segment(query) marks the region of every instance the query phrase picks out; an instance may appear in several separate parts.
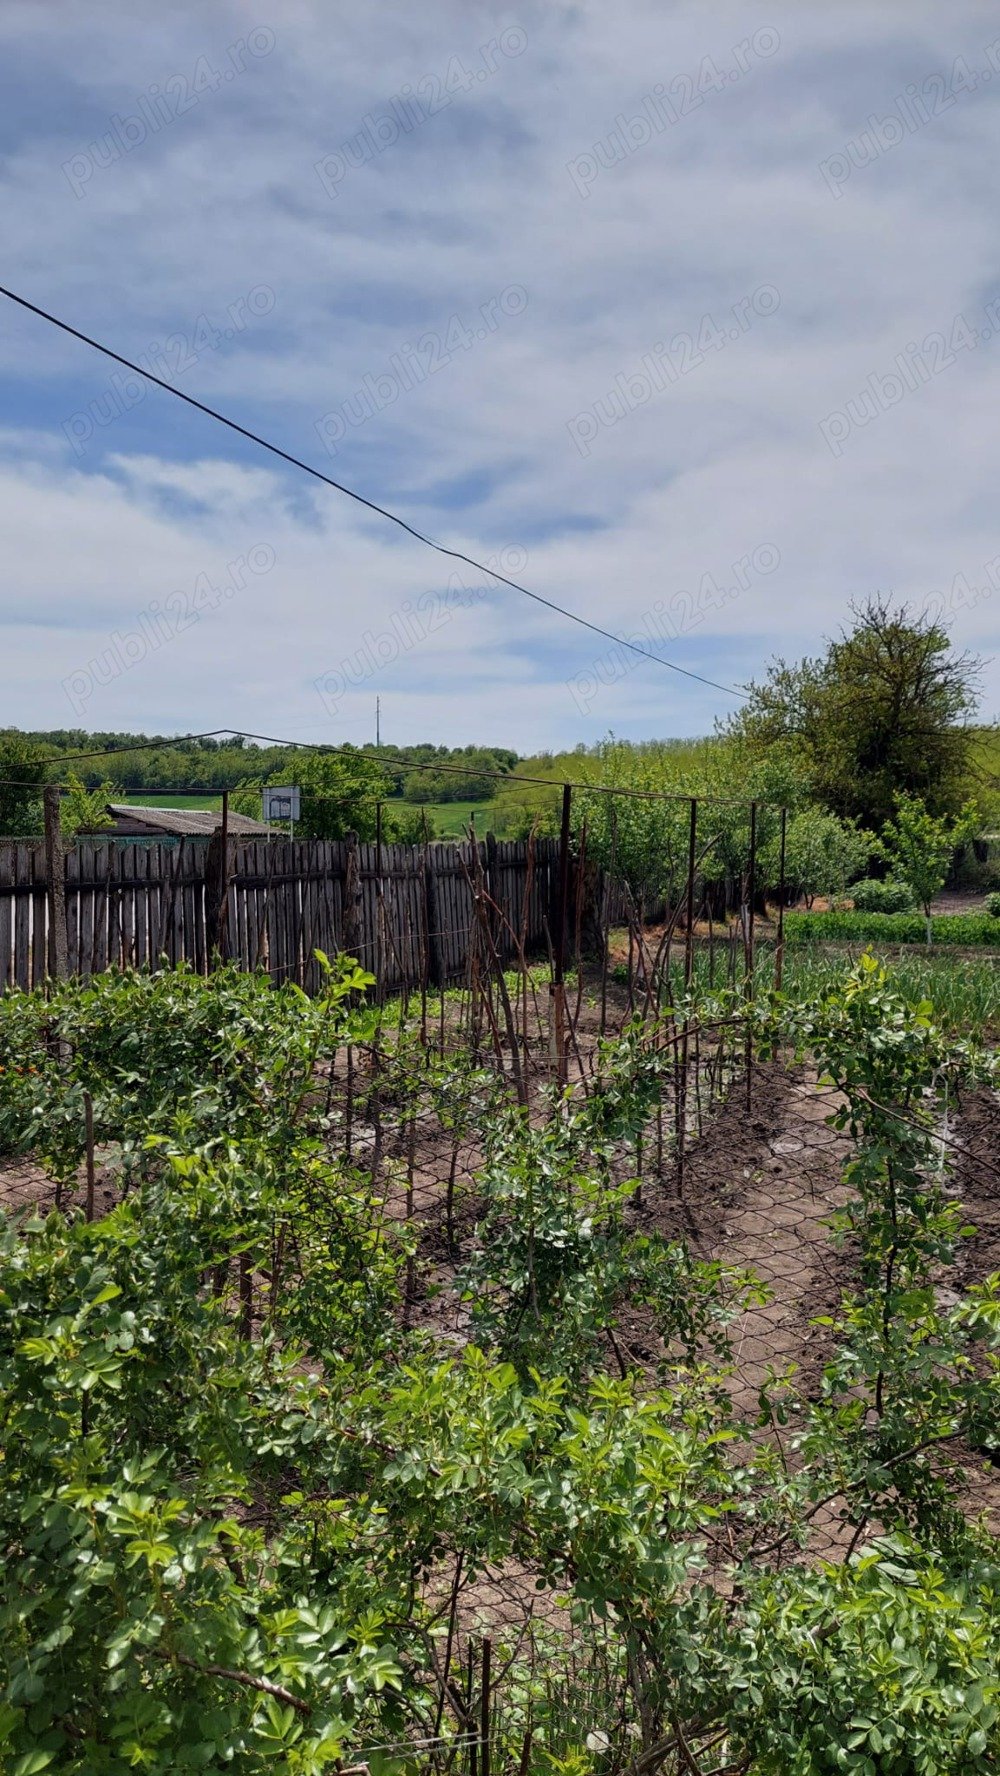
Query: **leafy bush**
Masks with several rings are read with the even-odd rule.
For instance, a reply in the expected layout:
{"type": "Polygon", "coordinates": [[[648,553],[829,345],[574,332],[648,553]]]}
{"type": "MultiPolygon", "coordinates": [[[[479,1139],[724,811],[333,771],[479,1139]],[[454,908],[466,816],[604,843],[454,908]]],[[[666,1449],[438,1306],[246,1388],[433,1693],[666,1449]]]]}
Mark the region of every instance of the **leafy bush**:
{"type": "Polygon", "coordinates": [[[883,881],[866,878],[854,884],[850,890],[850,896],[853,901],[855,911],[893,914],[909,912],[916,907],[916,896],[908,883],[892,879],[883,881]]]}
{"type": "MultiPolygon", "coordinates": [[[[927,920],[919,913],[829,912],[825,913],[787,913],[783,922],[787,941],[798,943],[845,942],[874,942],[888,944],[914,944],[927,942],[927,920]]],[[[932,941],[936,943],[973,946],[1000,946],[1000,924],[986,912],[934,916],[930,922],[932,941]]]]}
{"type": "Polygon", "coordinates": [[[988,915],[994,918],[1000,918],[1000,892],[993,892],[986,897],[985,904],[985,910],[988,915]]]}

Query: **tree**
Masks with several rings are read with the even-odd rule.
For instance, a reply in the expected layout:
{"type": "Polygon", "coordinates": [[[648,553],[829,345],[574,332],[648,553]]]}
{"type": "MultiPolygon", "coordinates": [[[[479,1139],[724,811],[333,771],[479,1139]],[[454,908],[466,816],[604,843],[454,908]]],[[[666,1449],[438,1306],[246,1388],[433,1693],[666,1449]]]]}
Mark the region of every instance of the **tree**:
{"type": "Polygon", "coordinates": [[[422,808],[399,807],[390,805],[384,823],[384,835],[389,842],[411,845],[420,845],[436,836],[436,825],[434,819],[422,808]]]}
{"type": "Polygon", "coordinates": [[[281,780],[298,784],[301,790],[301,810],[295,833],[302,838],[341,839],[354,830],[362,840],[374,840],[377,830],[377,804],[387,798],[390,788],[382,768],[372,755],[351,749],[336,753],[301,753],[294,758],[281,780]]]}
{"type": "Polygon", "coordinates": [[[113,826],[114,821],[108,810],[108,802],[121,799],[122,792],[108,780],[94,790],[89,790],[75,773],[69,772],[67,782],[67,790],[60,800],[60,821],[63,837],[71,838],[80,831],[90,833],[106,830],[113,826]]]}
{"type": "Polygon", "coordinates": [[[42,792],[49,773],[49,756],[47,751],[15,730],[0,733],[0,836],[26,837],[40,833],[43,827],[42,806],[42,792]]]}
{"type": "MultiPolygon", "coordinates": [[[[877,843],[874,836],[860,829],[854,824],[811,804],[794,815],[787,825],[785,856],[785,881],[804,895],[807,906],[811,907],[817,894],[831,896],[841,893],[864,868],[877,843]]],[[[772,843],[769,848],[767,862],[771,880],[777,883],[780,860],[780,844],[772,843]]]]}
{"type": "Polygon", "coordinates": [[[763,684],[750,684],[747,707],[731,720],[728,731],[742,737],[755,752],[763,753],[780,741],[799,748],[813,795],[835,812],[877,829],[892,815],[895,795],[901,791],[920,796],[934,814],[955,813],[962,803],[974,736],[969,721],[977,705],[978,659],[952,653],[946,631],[927,617],[878,597],[852,608],[854,626],[828,645],[826,654],[791,665],[779,659],[773,663],[763,684]]]}
{"type": "Polygon", "coordinates": [[[978,827],[978,813],[973,803],[967,803],[955,821],[933,816],[920,798],[901,792],[895,798],[896,818],[885,825],[880,849],[895,873],[910,884],[925,914],[928,945],[932,939],[931,902],[944,884],[955,848],[972,837],[978,827]]]}

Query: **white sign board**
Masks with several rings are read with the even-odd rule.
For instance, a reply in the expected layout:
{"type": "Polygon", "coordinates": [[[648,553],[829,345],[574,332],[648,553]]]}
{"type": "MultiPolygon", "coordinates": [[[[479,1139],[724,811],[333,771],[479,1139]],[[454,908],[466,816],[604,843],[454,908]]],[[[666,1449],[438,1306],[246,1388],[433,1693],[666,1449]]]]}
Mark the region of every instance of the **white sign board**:
{"type": "Polygon", "coordinates": [[[298,786],[283,786],[279,787],[265,787],[262,792],[263,808],[263,819],[268,825],[272,822],[285,821],[296,822],[300,816],[300,790],[298,786]]]}

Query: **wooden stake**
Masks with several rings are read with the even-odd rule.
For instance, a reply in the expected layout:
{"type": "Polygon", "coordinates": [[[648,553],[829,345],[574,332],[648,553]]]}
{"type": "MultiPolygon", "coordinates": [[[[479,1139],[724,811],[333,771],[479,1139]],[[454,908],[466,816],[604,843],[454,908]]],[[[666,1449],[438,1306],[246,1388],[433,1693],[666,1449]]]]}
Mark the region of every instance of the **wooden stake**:
{"type": "Polygon", "coordinates": [[[94,1120],[92,1098],[89,1091],[84,1091],[86,1155],[86,1220],[89,1224],[94,1219],[95,1187],[94,1120]]]}
{"type": "Polygon", "coordinates": [[[43,792],[48,909],[48,971],[52,980],[64,980],[68,974],[68,936],[67,931],[65,858],[59,812],[59,789],[56,784],[45,785],[43,792]]]}

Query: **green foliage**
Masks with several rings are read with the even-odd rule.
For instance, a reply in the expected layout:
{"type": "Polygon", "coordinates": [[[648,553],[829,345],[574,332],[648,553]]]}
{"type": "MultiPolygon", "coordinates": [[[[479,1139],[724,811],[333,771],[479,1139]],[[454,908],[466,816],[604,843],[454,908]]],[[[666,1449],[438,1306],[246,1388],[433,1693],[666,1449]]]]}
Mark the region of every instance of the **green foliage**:
{"type": "Polygon", "coordinates": [[[456,752],[449,757],[447,770],[435,771],[433,767],[410,771],[402,778],[402,796],[408,802],[414,804],[457,801],[487,802],[495,791],[494,773],[509,767],[510,754],[503,755],[502,761],[492,749],[466,748],[462,754],[456,752]]]}
{"type": "Polygon", "coordinates": [[[683,1246],[626,1228],[625,1211],[639,1181],[613,1182],[612,1163],[617,1146],[640,1139],[659,1096],[665,1058],[637,1024],[620,1042],[604,1044],[595,1092],[575,1111],[565,1103],[536,1128],[521,1106],[498,1111],[487,1125],[479,1184],[484,1207],[477,1229],[477,1249],[462,1278],[477,1340],[526,1375],[543,1368],[578,1380],[594,1374],[613,1352],[621,1362],[614,1334],[624,1306],[652,1306],[660,1337],[671,1352],[672,1373],[708,1354],[721,1361],[728,1349],[723,1328],[753,1295],[745,1280],[724,1273],[723,1267],[695,1260],[683,1246]],[[730,1305],[722,1306],[724,1282],[730,1305]]]}
{"type": "MultiPolygon", "coordinates": [[[[869,942],[888,945],[926,943],[928,939],[927,921],[922,914],[894,914],[834,911],[815,913],[786,913],[784,923],[785,936],[790,943],[869,942]]],[[[989,913],[934,915],[930,921],[931,937],[934,943],[958,945],[1000,947],[1000,922],[989,913]]]]}
{"type": "MultiPolygon", "coordinates": [[[[861,830],[853,821],[842,819],[810,804],[792,816],[786,827],[785,881],[804,896],[810,908],[816,895],[831,897],[841,894],[852,879],[866,866],[875,844],[873,836],[861,830]]],[[[773,840],[762,862],[768,881],[776,886],[780,878],[780,842],[773,840]]],[[[898,910],[887,907],[881,910],[898,910]]]]}
{"type": "Polygon", "coordinates": [[[957,811],[967,791],[974,731],[967,723],[976,706],[977,661],[951,652],[946,630],[903,606],[895,611],[887,600],[876,598],[853,610],[854,626],[830,643],[824,655],[792,665],[776,660],[763,683],[751,685],[748,702],[726,729],[760,756],[779,746],[793,746],[806,774],[811,795],[838,814],[853,817],[875,830],[891,817],[896,794],[903,791],[925,798],[933,814],[957,811]]]}
{"type": "MultiPolygon", "coordinates": [[[[251,805],[237,810],[259,816],[259,804],[252,806],[252,792],[264,783],[295,783],[305,754],[296,747],[257,744],[239,736],[230,739],[165,737],[156,745],[156,737],[124,732],[56,730],[26,734],[10,731],[17,743],[46,758],[112,749],[116,754],[115,774],[142,792],[139,798],[181,785],[216,793],[243,785],[251,792],[251,805]]],[[[402,796],[407,767],[398,761],[405,759],[420,764],[457,767],[457,773],[439,771],[441,790],[430,800],[466,799],[467,791],[458,792],[464,774],[478,776],[477,789],[481,789],[483,772],[507,772],[517,763],[518,753],[504,747],[449,747],[426,742],[402,748],[365,744],[360,754],[381,766],[391,797],[402,796]]],[[[88,789],[98,788],[108,764],[98,756],[81,762],[79,771],[88,789]]],[[[484,794],[492,794],[492,779],[484,794]]]]}
{"type": "Polygon", "coordinates": [[[31,837],[43,831],[42,793],[49,776],[49,751],[16,730],[0,730],[0,837],[31,837]]]}
{"type": "Polygon", "coordinates": [[[389,783],[376,759],[361,751],[337,754],[303,753],[295,758],[293,781],[301,787],[301,818],[296,824],[296,833],[303,838],[341,839],[354,830],[360,839],[369,840],[375,838],[377,825],[377,803],[388,795],[389,783]]]}
{"type": "Polygon", "coordinates": [[[436,825],[433,814],[421,808],[412,808],[389,804],[383,824],[383,835],[387,841],[410,845],[420,845],[436,836],[436,825]]]}
{"type": "Polygon", "coordinates": [[[1000,919],[1000,893],[993,892],[986,896],[985,903],[985,911],[990,917],[1000,919]]]}
{"type": "Polygon", "coordinates": [[[336,1046],[349,995],[370,986],[372,979],[352,963],[340,962],[328,974],[326,991],[312,1001],[292,982],[273,989],[267,977],[245,973],[232,964],[203,979],[185,967],[152,974],[110,972],[64,983],[50,999],[38,994],[0,996],[0,1155],[35,1151],[54,1179],[72,1181],[84,1156],[83,1093],[92,1093],[96,1141],[116,1144],[127,1168],[139,1164],[148,1136],[173,1133],[181,1116],[189,1139],[241,1140],[251,1134],[280,1140],[297,1123],[317,1065],[336,1046]]]}
{"type": "Polygon", "coordinates": [[[854,883],[851,889],[851,897],[855,912],[893,914],[911,911],[918,904],[913,890],[908,882],[900,880],[865,879],[854,883]]]}
{"type": "Polygon", "coordinates": [[[978,824],[978,815],[974,804],[968,802],[953,821],[930,813],[923,800],[904,791],[895,796],[895,818],[885,823],[880,848],[891,866],[912,888],[929,921],[931,902],[944,885],[955,850],[976,832],[978,824]]]}
{"type": "Polygon", "coordinates": [[[78,776],[70,770],[67,777],[66,786],[60,800],[59,808],[61,828],[64,838],[71,838],[79,831],[90,833],[106,830],[114,826],[114,818],[108,811],[108,803],[122,800],[121,791],[109,781],[105,781],[92,791],[88,790],[78,776]]]}
{"type": "Polygon", "coordinates": [[[236,974],[117,976],[0,1001],[0,1128],[7,1150],[34,1148],[68,1181],[80,1156],[81,1093],[92,1092],[101,1140],[129,1170],[131,1191],[100,1221],[54,1212],[0,1230],[0,1408],[3,1436],[0,1766],[16,1775],[127,1776],[127,1772],[315,1776],[403,1741],[378,1769],[465,1770],[457,1738],[474,1728],[455,1663],[443,1684],[451,1587],[520,1568],[551,1610],[560,1597],[574,1633],[496,1627],[493,1768],[503,1776],[744,1771],[745,1776],[977,1776],[995,1768],[1000,1745],[1000,1566],[995,1539],[962,1510],[962,1450],[1000,1453],[1000,1277],[962,1289],[963,1216],[939,1141],[942,1103],[998,1076],[992,1056],[945,1035],[928,1000],[910,1001],[872,957],[797,994],[711,995],[683,1010],[710,1023],[738,1009],[760,1058],[796,1055],[815,1064],[850,1154],[834,1230],[852,1255],[852,1287],[829,1317],[830,1360],[808,1392],[787,1372],[762,1387],[758,1413],[740,1414],[730,1384],[729,1324],[766,1298],[759,1284],[641,1227],[629,1160],[657,1113],[671,1062],[672,1013],[602,1045],[586,1089],[512,1107],[502,1081],[460,1053],[439,1064],[415,1036],[379,1025],[355,1085],[403,1128],[433,1117],[452,1138],[481,1142],[477,1233],[461,1285],[476,1344],[408,1327],[400,1282],[413,1248],[369,1175],[343,1155],[322,1083],[345,1041],[358,1048],[378,1013],[352,1005],[371,980],[349,962],[330,967],[319,999],[236,974]],[[633,1313],[645,1314],[656,1355],[640,1370],[616,1336],[633,1313]],[[855,1537],[849,1559],[826,1560],[831,1507],[855,1537]]]}
{"type": "MultiPolygon", "coordinates": [[[[612,738],[602,743],[594,758],[583,762],[586,772],[602,784],[643,793],[616,797],[587,790],[576,791],[572,804],[576,829],[586,825],[588,855],[608,871],[625,878],[638,902],[665,898],[669,905],[677,905],[686,879],[690,834],[690,799],[698,798],[696,849],[699,876],[709,884],[741,884],[750,864],[750,812],[747,800],[733,800],[732,785],[739,780],[743,798],[757,797],[757,890],[778,879],[778,851],[781,805],[793,808],[802,800],[802,779],[791,750],[778,748],[759,758],[749,758],[745,749],[730,743],[703,747],[692,770],[690,754],[665,746],[633,747],[612,738]]],[[[821,846],[836,874],[853,842],[846,828],[825,826],[821,846]]],[[[802,854],[806,851],[806,832],[803,828],[802,854]]]]}

